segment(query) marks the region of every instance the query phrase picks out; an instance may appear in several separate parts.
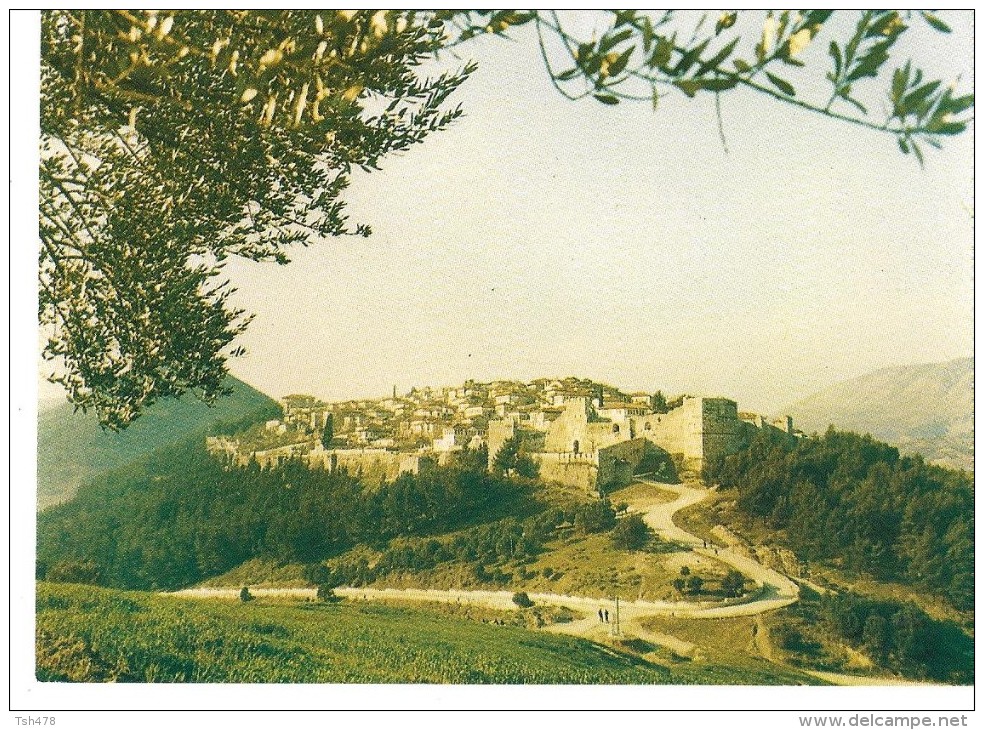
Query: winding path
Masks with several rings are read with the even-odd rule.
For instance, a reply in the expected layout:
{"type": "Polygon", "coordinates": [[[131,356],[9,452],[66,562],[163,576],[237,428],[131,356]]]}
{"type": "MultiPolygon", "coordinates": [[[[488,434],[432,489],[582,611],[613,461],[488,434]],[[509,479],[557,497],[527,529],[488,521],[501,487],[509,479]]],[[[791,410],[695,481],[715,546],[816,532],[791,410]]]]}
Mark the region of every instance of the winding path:
{"type": "MultiPolygon", "coordinates": [[[[672,517],[681,510],[705,500],[712,494],[710,489],[638,479],[643,483],[678,495],[672,502],[658,502],[651,499],[624,497],[630,509],[642,514],[645,521],[661,538],[684,546],[696,553],[728,564],[756,583],[756,589],[742,599],[727,604],[679,601],[619,601],[620,624],[623,636],[636,637],[667,648],[679,655],[694,656],[699,647],[678,638],[646,629],[641,624],[642,619],[654,616],[670,616],[693,619],[707,619],[759,615],[791,604],[799,599],[799,587],[790,578],[731,548],[704,547],[704,541],[675,524],[672,517]]],[[[345,587],[336,589],[336,594],[352,600],[386,600],[474,605],[503,610],[516,610],[512,592],[450,589],[386,589],[345,587]]],[[[584,613],[586,617],[567,623],[548,624],[543,630],[602,641],[611,634],[612,625],[599,622],[598,611],[608,609],[610,620],[614,620],[615,604],[613,600],[551,593],[534,593],[528,593],[535,604],[567,608],[584,613]]],[[[823,681],[840,685],[913,685],[921,683],[894,678],[859,676],[830,672],[801,670],[823,681]]],[[[264,588],[258,587],[249,589],[255,597],[284,597],[316,599],[316,588],[264,588]]],[[[239,599],[240,588],[191,588],[167,594],[186,597],[239,599]]],[[[771,646],[756,645],[765,657],[771,661],[771,646]]],[[[767,637],[762,635],[762,643],[768,644],[767,637]]]]}
{"type": "MultiPolygon", "coordinates": [[[[798,597],[798,587],[788,578],[729,548],[704,548],[702,540],[674,524],[672,518],[675,512],[704,500],[711,494],[709,490],[679,485],[640,480],[644,483],[678,494],[677,499],[666,503],[654,503],[650,500],[626,500],[630,508],[642,513],[646,522],[664,539],[684,545],[695,552],[731,565],[756,583],[756,589],[744,598],[723,605],[719,602],[660,601],[619,601],[619,616],[623,630],[682,654],[693,653],[693,645],[673,637],[643,629],[639,620],[652,616],[672,616],[681,618],[704,619],[755,615],[794,603],[798,597]]],[[[445,589],[343,588],[334,591],[340,596],[355,600],[393,600],[437,602],[476,605],[505,610],[516,610],[511,591],[496,591],[445,589]]],[[[533,592],[528,595],[538,605],[566,607],[585,614],[586,618],[563,624],[551,624],[547,630],[591,638],[609,633],[612,625],[601,623],[597,617],[599,609],[608,610],[610,619],[614,621],[615,605],[614,600],[550,593],[533,592]]],[[[250,588],[254,596],[315,598],[317,592],[311,588],[250,588]]],[[[190,597],[238,598],[238,588],[192,588],[178,591],[174,595],[190,597]]]]}
{"type": "MultiPolygon", "coordinates": [[[[756,583],[758,590],[754,592],[751,599],[731,605],[717,605],[705,608],[699,603],[675,603],[674,613],[679,616],[691,618],[717,618],[755,615],[786,606],[798,600],[799,586],[786,576],[731,548],[705,547],[702,539],[676,525],[672,517],[681,510],[705,500],[712,494],[711,490],[676,484],[661,483],[644,479],[638,479],[643,483],[677,494],[677,498],[669,502],[651,504],[647,502],[641,512],[645,521],[662,539],[686,546],[696,553],[728,564],[756,583]]],[[[629,508],[633,508],[633,501],[628,499],[629,508]]]]}

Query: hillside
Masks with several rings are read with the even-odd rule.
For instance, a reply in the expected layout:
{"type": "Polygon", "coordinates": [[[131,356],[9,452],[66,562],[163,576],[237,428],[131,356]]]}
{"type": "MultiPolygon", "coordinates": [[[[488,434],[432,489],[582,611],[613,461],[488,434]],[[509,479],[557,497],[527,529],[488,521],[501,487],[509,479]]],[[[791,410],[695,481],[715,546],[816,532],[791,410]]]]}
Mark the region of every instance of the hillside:
{"type": "Polygon", "coordinates": [[[541,684],[732,684],[784,685],[817,683],[805,674],[759,661],[743,661],[740,667],[707,662],[680,662],[653,647],[607,647],[581,639],[525,629],[502,620],[513,612],[492,612],[486,617],[480,609],[463,608],[459,615],[425,609],[344,601],[339,604],[303,603],[260,599],[252,602],[200,600],[79,586],[39,583],[37,599],[37,677],[40,681],[79,682],[219,682],[541,684]],[[641,658],[633,649],[645,648],[647,657],[641,658]],[[491,613],[499,617],[499,625],[489,620],[491,613]]]}
{"type": "Polygon", "coordinates": [[[793,416],[796,427],[808,433],[822,432],[831,424],[840,429],[870,434],[907,452],[922,454],[928,460],[956,468],[973,469],[973,416],[974,358],[968,357],[948,362],[886,368],[828,387],[782,410],[793,416]]]}
{"type": "Polygon", "coordinates": [[[185,440],[220,423],[271,417],[280,410],[275,401],[254,388],[230,376],[228,381],[234,392],[210,407],[190,396],[159,401],[126,430],[118,433],[101,429],[94,414],[75,413],[69,403],[45,408],[38,414],[38,508],[42,509],[70,499],[82,483],[103,472],[123,466],[159,448],[185,440]]]}

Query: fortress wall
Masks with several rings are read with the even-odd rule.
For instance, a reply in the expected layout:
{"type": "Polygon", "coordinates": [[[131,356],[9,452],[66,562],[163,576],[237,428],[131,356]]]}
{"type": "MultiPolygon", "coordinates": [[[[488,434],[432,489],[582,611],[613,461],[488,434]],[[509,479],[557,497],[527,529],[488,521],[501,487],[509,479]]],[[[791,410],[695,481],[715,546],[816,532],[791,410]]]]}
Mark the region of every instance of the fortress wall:
{"type": "Polygon", "coordinates": [[[488,468],[491,469],[493,465],[495,457],[505,442],[514,436],[515,432],[515,426],[513,420],[493,420],[488,423],[487,435],[488,453],[488,468]]]}
{"type": "Polygon", "coordinates": [[[531,456],[539,463],[540,473],[540,478],[546,481],[555,482],[581,489],[587,492],[591,492],[597,489],[598,477],[597,454],[578,454],[580,455],[553,453],[532,453],[531,456]]]}
{"type": "Polygon", "coordinates": [[[591,451],[587,444],[587,401],[583,398],[572,398],[565,403],[564,412],[551,423],[545,439],[545,451],[550,452],[574,452],[573,443],[578,440],[578,451],[584,452],[591,451]]]}
{"type": "Polygon", "coordinates": [[[597,421],[589,421],[589,408],[586,398],[573,398],[566,402],[564,412],[551,423],[544,441],[544,450],[548,452],[593,452],[619,442],[628,441],[631,437],[631,428],[627,422],[597,421]]]}
{"type": "Polygon", "coordinates": [[[747,430],[744,422],[738,418],[737,405],[734,401],[722,398],[701,399],[703,441],[702,448],[702,461],[736,453],[747,443],[747,430]]]}
{"type": "Polygon", "coordinates": [[[376,484],[395,480],[402,472],[419,473],[420,455],[388,451],[384,449],[346,449],[344,450],[314,450],[308,456],[308,467],[325,469],[329,471],[344,469],[350,474],[376,484]]]}
{"type": "Polygon", "coordinates": [[[637,418],[635,422],[635,432],[636,436],[648,439],[671,454],[681,455],[686,461],[703,460],[704,444],[703,432],[704,426],[703,399],[697,398],[690,398],[685,400],[681,406],[665,414],[653,414],[637,418]]]}
{"type": "Polygon", "coordinates": [[[604,489],[618,488],[630,484],[636,469],[645,456],[648,448],[651,448],[649,440],[642,438],[636,438],[612,445],[599,451],[597,483],[599,488],[604,489]]]}

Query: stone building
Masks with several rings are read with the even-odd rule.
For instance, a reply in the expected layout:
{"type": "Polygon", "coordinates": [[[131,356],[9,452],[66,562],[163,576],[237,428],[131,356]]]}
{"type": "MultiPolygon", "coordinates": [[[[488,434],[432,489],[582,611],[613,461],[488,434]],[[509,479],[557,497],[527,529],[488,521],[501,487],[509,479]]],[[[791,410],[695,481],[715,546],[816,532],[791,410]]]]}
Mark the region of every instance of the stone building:
{"type": "MultiPolygon", "coordinates": [[[[587,489],[601,491],[629,483],[637,468],[649,457],[669,456],[683,472],[699,474],[708,461],[735,453],[747,444],[758,429],[774,429],[793,437],[791,418],[771,423],[762,418],[738,413],[736,402],[725,398],[686,397],[680,406],[666,413],[639,412],[638,404],[596,406],[586,397],[565,398],[562,414],[543,426],[543,451],[529,453],[540,465],[541,478],[587,489]]],[[[515,435],[534,430],[534,421],[494,420],[488,424],[489,467],[503,444],[515,435]]]]}

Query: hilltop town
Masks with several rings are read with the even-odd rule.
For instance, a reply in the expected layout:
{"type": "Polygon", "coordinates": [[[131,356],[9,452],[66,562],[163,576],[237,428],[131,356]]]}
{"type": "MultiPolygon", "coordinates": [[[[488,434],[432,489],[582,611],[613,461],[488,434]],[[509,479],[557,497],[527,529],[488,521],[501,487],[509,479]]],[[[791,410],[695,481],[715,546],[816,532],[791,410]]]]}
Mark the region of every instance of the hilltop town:
{"type": "Polygon", "coordinates": [[[612,386],[574,377],[481,383],[470,380],[459,386],[414,388],[400,396],[395,387],[390,397],[327,403],[308,395],[288,395],[281,400],[282,418],[265,422],[233,436],[207,437],[208,450],[242,466],[254,461],[266,469],[299,458],[310,467],[330,470],[343,469],[374,482],[390,481],[403,472],[417,473],[424,461],[446,464],[455,452],[487,448],[489,467],[514,468],[520,452],[541,478],[599,493],[628,483],[635,472],[663,469],[699,475],[705,465],[739,449],[758,431],[767,429],[790,438],[797,436],[789,416],[773,422],[760,415],[738,411],[736,401],[723,398],[681,396],[668,401],[661,391],[626,393],[612,386]]]}

